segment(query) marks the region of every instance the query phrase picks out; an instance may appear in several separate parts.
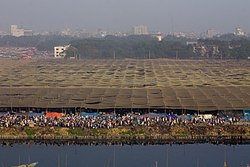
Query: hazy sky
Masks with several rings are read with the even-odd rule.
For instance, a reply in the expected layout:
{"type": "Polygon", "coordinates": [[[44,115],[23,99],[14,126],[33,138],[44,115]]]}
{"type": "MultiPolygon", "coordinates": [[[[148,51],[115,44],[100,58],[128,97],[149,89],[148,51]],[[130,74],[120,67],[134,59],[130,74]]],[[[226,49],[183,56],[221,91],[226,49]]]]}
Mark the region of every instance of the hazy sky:
{"type": "Polygon", "coordinates": [[[149,30],[162,31],[162,32],[179,31],[189,31],[203,32],[209,28],[213,28],[220,32],[233,32],[235,27],[240,26],[244,28],[248,32],[250,32],[250,0],[0,0],[0,30],[7,30],[11,24],[21,25],[25,28],[29,28],[38,31],[46,31],[67,28],[84,28],[88,30],[100,28],[117,31],[126,31],[130,30],[132,26],[142,24],[147,25],[149,30]]]}

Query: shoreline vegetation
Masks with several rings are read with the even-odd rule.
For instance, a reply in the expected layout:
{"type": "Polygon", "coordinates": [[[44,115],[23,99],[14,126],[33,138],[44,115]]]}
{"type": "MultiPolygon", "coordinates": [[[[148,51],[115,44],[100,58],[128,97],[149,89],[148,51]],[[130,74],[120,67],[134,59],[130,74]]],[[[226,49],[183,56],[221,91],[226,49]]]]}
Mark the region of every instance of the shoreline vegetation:
{"type": "Polygon", "coordinates": [[[182,144],[189,143],[211,143],[218,144],[222,143],[227,144],[242,144],[250,142],[250,126],[244,124],[236,125],[217,125],[213,126],[199,125],[193,125],[183,126],[179,125],[175,126],[155,127],[121,127],[109,129],[103,129],[101,128],[97,129],[79,128],[71,129],[73,128],[55,127],[13,127],[9,128],[1,127],[0,130],[0,141],[3,145],[7,141],[17,142],[34,141],[35,143],[57,141],[57,143],[63,143],[67,141],[75,142],[80,144],[89,143],[134,143],[134,144],[145,143],[153,144],[170,143],[182,144]]]}

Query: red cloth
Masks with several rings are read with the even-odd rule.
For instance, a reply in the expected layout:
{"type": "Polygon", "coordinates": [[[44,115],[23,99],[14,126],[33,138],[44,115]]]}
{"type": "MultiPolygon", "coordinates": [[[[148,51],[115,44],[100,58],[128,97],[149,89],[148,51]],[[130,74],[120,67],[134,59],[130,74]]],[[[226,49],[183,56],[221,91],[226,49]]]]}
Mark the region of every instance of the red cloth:
{"type": "Polygon", "coordinates": [[[62,115],[62,113],[52,112],[47,112],[46,114],[46,118],[50,118],[61,117],[62,115]]]}

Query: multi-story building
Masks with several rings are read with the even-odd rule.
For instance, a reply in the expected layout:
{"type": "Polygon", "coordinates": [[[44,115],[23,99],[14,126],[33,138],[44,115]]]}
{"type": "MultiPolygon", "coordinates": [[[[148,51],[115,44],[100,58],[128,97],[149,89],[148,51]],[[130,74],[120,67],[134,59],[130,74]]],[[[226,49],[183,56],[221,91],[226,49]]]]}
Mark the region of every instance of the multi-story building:
{"type": "Polygon", "coordinates": [[[237,36],[245,36],[246,34],[242,28],[241,27],[237,27],[235,30],[234,34],[237,36]]]}
{"type": "Polygon", "coordinates": [[[207,30],[205,34],[205,37],[208,38],[213,38],[216,34],[215,30],[211,28],[207,30]]]}
{"type": "Polygon", "coordinates": [[[54,47],[54,57],[57,58],[64,58],[66,55],[66,51],[68,47],[69,49],[69,45],[65,46],[58,46],[54,47]]]}
{"type": "Polygon", "coordinates": [[[19,26],[16,25],[11,25],[11,35],[16,37],[25,36],[32,36],[33,34],[32,30],[21,29],[17,27],[19,26]]]}
{"type": "Polygon", "coordinates": [[[133,29],[134,35],[148,35],[148,31],[147,26],[143,25],[137,25],[139,26],[134,26],[133,29]]]}

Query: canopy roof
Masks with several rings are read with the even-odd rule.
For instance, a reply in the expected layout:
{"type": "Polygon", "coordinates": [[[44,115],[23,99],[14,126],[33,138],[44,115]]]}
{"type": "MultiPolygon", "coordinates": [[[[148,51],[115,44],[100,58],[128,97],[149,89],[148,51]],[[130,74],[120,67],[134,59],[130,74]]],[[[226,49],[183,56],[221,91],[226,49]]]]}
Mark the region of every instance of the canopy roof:
{"type": "Polygon", "coordinates": [[[58,108],[77,107],[97,109],[122,108],[159,108],[197,110],[203,111],[224,110],[245,110],[250,109],[250,61],[214,61],[180,60],[159,59],[149,60],[90,60],[70,61],[60,60],[38,61],[27,62],[22,60],[0,59],[0,107],[26,107],[49,108],[58,108]]]}
{"type": "Polygon", "coordinates": [[[171,92],[166,89],[126,89],[108,88],[104,89],[94,88],[18,88],[4,89],[0,88],[0,107],[26,107],[49,108],[56,108],[77,107],[98,109],[117,108],[158,108],[181,109],[198,110],[202,111],[219,110],[246,110],[250,108],[250,87],[223,87],[225,88],[217,87],[212,87],[208,88],[185,88],[171,89],[171,92]],[[237,89],[239,90],[233,93],[230,89],[237,89]],[[213,93],[204,93],[207,91],[211,92],[213,93]],[[117,92],[113,94],[109,92],[117,92]],[[99,92],[97,96],[96,92],[99,92]]]}

